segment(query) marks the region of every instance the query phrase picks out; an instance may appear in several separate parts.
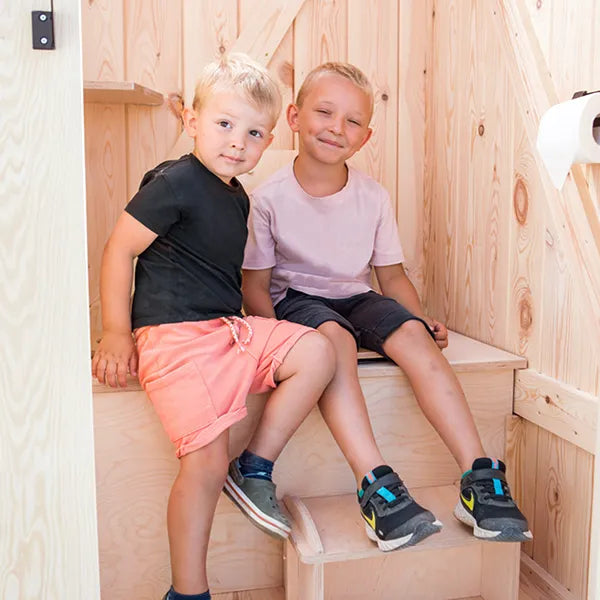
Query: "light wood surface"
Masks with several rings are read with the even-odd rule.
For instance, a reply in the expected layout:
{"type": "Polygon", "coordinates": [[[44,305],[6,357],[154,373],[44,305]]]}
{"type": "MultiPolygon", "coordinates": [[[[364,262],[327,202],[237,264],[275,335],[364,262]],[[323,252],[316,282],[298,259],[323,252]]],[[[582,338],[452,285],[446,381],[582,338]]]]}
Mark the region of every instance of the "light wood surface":
{"type": "Polygon", "coordinates": [[[118,104],[134,104],[155,106],[159,106],[164,102],[164,98],[161,93],[131,81],[84,81],[84,101],[91,103],[118,104]]]}
{"type": "MultiPolygon", "coordinates": [[[[294,528],[294,534],[287,543],[298,553],[288,552],[288,560],[295,564],[298,571],[313,568],[318,572],[321,586],[316,588],[310,597],[316,599],[363,599],[366,593],[375,598],[391,598],[400,597],[435,600],[475,596],[479,593],[490,600],[511,599],[516,600],[518,592],[518,570],[520,553],[518,544],[489,544],[476,539],[471,530],[460,523],[453,517],[452,510],[458,498],[458,488],[454,486],[415,489],[414,496],[417,501],[431,510],[445,524],[441,532],[431,536],[416,546],[387,554],[383,553],[366,537],[355,494],[301,499],[308,511],[303,518],[314,522],[312,526],[303,525],[294,528]],[[315,527],[324,550],[315,552],[315,545],[303,538],[302,530],[310,530],[315,527]]],[[[299,578],[297,589],[288,589],[288,599],[304,598],[299,578]]],[[[284,498],[288,507],[297,505],[298,499],[284,498]]]]}
{"type": "Polygon", "coordinates": [[[531,422],[536,424],[590,453],[594,453],[596,449],[596,435],[599,398],[532,370],[519,370],[515,376],[515,393],[514,412],[531,422]]]}
{"type": "Polygon", "coordinates": [[[74,599],[99,600],[98,548],[95,492],[91,386],[89,380],[89,352],[85,226],[85,201],[80,13],[79,1],[62,2],[55,9],[54,32],[57,49],[50,51],[32,50],[31,11],[50,7],[31,0],[2,3],[0,30],[0,200],[2,207],[0,219],[0,416],[0,597],[6,600],[74,599]]]}

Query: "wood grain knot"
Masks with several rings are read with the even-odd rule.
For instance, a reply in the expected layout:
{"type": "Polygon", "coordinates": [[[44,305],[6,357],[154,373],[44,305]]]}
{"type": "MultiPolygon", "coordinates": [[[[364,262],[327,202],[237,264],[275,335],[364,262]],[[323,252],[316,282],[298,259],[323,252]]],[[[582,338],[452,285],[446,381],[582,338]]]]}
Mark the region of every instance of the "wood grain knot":
{"type": "Polygon", "coordinates": [[[533,311],[531,301],[531,295],[528,288],[523,291],[522,297],[519,302],[519,319],[521,335],[527,335],[531,328],[533,323],[533,311]]]}
{"type": "Polygon", "coordinates": [[[542,0],[537,0],[536,5],[536,7],[538,10],[541,9],[542,5],[542,0]]]}
{"type": "Polygon", "coordinates": [[[224,45],[220,45],[218,49],[218,50],[220,54],[224,54],[226,51],[226,47],[224,45]]]}
{"type": "Polygon", "coordinates": [[[552,403],[552,400],[551,399],[547,394],[544,399],[546,403],[547,405],[548,403],[548,405],[552,403]]]}
{"type": "Polygon", "coordinates": [[[520,225],[525,225],[528,213],[528,192],[525,184],[523,180],[520,176],[517,176],[513,194],[513,205],[516,219],[520,225]]]}
{"type": "Polygon", "coordinates": [[[485,132],[485,127],[481,122],[478,127],[478,132],[479,136],[483,136],[485,132]]]}
{"type": "Polygon", "coordinates": [[[387,102],[389,98],[389,97],[387,93],[383,93],[381,96],[382,101],[387,102]]]}
{"type": "Polygon", "coordinates": [[[279,78],[286,87],[293,88],[294,73],[294,69],[292,64],[288,61],[283,61],[280,65],[278,69],[278,74],[279,78]]]}

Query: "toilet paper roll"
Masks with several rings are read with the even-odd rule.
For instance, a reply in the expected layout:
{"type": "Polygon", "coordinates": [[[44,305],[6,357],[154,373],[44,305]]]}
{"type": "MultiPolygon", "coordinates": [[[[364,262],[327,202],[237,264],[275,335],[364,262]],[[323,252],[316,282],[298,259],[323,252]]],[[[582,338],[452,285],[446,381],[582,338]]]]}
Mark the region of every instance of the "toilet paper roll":
{"type": "MultiPolygon", "coordinates": [[[[594,127],[595,118],[600,117],[600,93],[592,93],[575,99],[552,106],[541,118],[537,138],[537,148],[553,183],[557,190],[561,188],[572,165],[578,163],[600,163],[600,126],[594,127]]],[[[600,119],[595,122],[600,125],[600,119]]]]}

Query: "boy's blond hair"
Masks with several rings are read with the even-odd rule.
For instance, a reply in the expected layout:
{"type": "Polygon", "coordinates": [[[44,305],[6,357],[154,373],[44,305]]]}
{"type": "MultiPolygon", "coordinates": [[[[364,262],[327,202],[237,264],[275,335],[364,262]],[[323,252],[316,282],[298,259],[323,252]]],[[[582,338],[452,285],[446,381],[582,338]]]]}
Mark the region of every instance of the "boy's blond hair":
{"type": "Polygon", "coordinates": [[[210,96],[214,92],[235,91],[241,94],[259,109],[268,113],[274,127],[280,114],[282,101],[278,85],[266,69],[246,55],[241,53],[231,53],[208,65],[204,69],[196,85],[192,108],[199,110],[210,96]]]}
{"type": "Polygon", "coordinates": [[[373,109],[374,99],[372,87],[366,75],[357,67],[349,63],[333,62],[327,62],[318,66],[308,73],[298,92],[296,100],[296,105],[300,108],[315,81],[323,74],[335,74],[345,78],[350,81],[364,92],[369,97],[370,105],[370,116],[372,115],[373,109]]]}

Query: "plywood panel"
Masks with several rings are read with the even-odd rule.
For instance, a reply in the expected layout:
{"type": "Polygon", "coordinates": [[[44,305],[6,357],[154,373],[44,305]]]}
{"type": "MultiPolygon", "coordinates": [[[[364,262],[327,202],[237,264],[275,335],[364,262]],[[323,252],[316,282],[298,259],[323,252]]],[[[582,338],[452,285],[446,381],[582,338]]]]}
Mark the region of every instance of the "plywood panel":
{"type": "Polygon", "coordinates": [[[80,2],[61,2],[55,13],[56,50],[50,52],[31,50],[31,11],[49,7],[32,0],[18,2],[2,3],[0,31],[0,183],[0,279],[0,486],[0,598],[14,600],[54,599],[64,597],[99,600],[98,551],[96,517],[86,278],[85,203],[80,2]]]}

